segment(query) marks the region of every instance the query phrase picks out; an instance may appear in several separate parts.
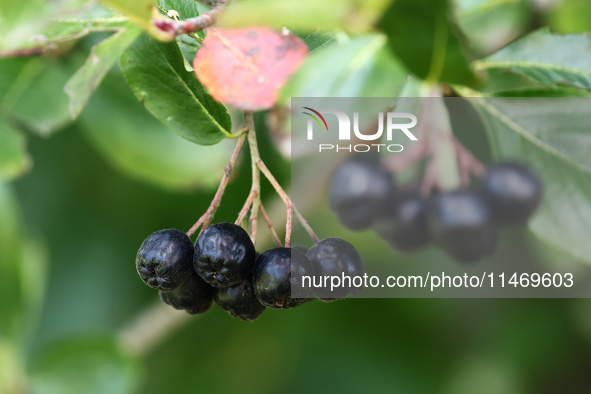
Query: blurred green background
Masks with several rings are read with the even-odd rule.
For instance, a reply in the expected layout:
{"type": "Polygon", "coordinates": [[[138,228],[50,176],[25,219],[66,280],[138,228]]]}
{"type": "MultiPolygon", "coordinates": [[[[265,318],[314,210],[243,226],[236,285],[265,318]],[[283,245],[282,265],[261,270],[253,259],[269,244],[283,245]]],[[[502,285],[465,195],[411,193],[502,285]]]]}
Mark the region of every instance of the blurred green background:
{"type": "MultiPolygon", "coordinates": [[[[80,117],[72,122],[63,85],[85,60],[92,46],[110,34],[96,33],[76,41],[62,56],[0,59],[0,111],[12,128],[25,133],[2,135],[26,146],[29,153],[2,151],[3,156],[17,155],[16,165],[0,175],[0,393],[266,393],[324,392],[477,393],[587,393],[591,391],[591,300],[580,299],[353,299],[331,303],[312,301],[292,311],[267,310],[253,324],[234,319],[214,305],[205,315],[184,318],[172,312],[161,313],[157,293],[143,284],[135,272],[134,259],[140,244],[150,233],[163,228],[188,229],[209,205],[233,144],[226,141],[212,147],[198,147],[170,132],[139,103],[116,66],[110,71],[80,117]],[[137,316],[170,320],[170,326],[157,341],[139,340],[141,347],[126,347],[130,335],[144,336],[152,324],[138,322],[137,316]]],[[[461,23],[479,56],[487,55],[516,38],[544,25],[562,33],[589,31],[591,4],[586,0],[553,1],[458,1],[461,23]]],[[[234,221],[250,187],[250,165],[242,159],[234,175],[215,221],[234,221]]],[[[290,167],[266,127],[265,114],[256,115],[261,156],[282,184],[289,185],[290,167]]],[[[523,228],[504,236],[515,240],[504,247],[500,258],[533,258],[549,252],[523,228]]],[[[386,256],[395,264],[445,256],[435,250],[411,256],[394,253],[385,243],[367,242],[368,248],[360,253],[386,256]]],[[[326,209],[306,214],[319,233],[335,227],[335,219],[326,209]]],[[[459,131],[459,138],[483,160],[489,160],[489,152],[478,142],[485,137],[459,131]]],[[[275,197],[266,183],[262,192],[270,206],[275,197]]],[[[346,232],[329,236],[352,237],[346,232]]]]}

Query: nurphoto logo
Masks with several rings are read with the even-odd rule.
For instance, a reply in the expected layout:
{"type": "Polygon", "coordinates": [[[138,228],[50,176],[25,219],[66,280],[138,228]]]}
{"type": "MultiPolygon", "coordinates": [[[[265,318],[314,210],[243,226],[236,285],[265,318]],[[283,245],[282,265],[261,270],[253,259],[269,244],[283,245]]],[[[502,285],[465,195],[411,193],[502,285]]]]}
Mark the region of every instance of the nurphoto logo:
{"type": "MultiPolygon", "coordinates": [[[[417,125],[417,117],[411,113],[397,112],[378,113],[378,130],[372,134],[365,134],[360,131],[359,126],[359,112],[353,113],[353,127],[351,127],[351,118],[343,111],[335,109],[326,109],[316,110],[309,107],[301,107],[308,111],[302,113],[310,117],[307,122],[307,140],[314,140],[314,125],[317,124],[322,131],[329,131],[328,125],[325,117],[321,114],[332,114],[336,116],[338,123],[338,137],[339,141],[344,141],[351,140],[352,131],[357,139],[365,141],[374,141],[379,140],[386,129],[386,141],[392,141],[396,131],[400,131],[413,142],[418,140],[410,130],[417,125]],[[408,120],[402,123],[401,120],[408,120]]],[[[319,144],[319,153],[326,150],[356,152],[367,152],[371,150],[371,146],[376,146],[379,153],[381,147],[385,147],[390,152],[394,153],[403,151],[403,146],[399,144],[351,144],[347,145],[331,144],[319,144]]]]}

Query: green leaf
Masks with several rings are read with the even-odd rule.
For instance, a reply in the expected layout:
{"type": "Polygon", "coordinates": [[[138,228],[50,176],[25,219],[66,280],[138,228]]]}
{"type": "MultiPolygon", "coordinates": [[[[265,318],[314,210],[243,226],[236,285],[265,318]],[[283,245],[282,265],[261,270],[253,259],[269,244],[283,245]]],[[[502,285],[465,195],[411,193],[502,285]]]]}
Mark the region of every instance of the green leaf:
{"type": "Polygon", "coordinates": [[[62,62],[49,59],[32,58],[23,68],[0,102],[0,108],[3,115],[12,121],[20,124],[31,131],[42,136],[47,136],[69,124],[72,120],[68,110],[68,98],[63,89],[64,85],[71,75],[71,69],[76,64],[66,64],[62,62]]]}
{"type": "Polygon", "coordinates": [[[317,51],[330,46],[336,43],[336,36],[334,32],[329,30],[323,29],[319,29],[314,32],[310,34],[303,35],[299,35],[304,41],[308,46],[310,53],[317,51]]]}
{"type": "Polygon", "coordinates": [[[535,82],[552,85],[566,85],[588,90],[591,89],[591,35],[587,34],[560,35],[550,33],[548,29],[544,28],[516,41],[482,61],[478,62],[479,67],[490,70],[499,69],[506,69],[526,76],[535,82]]]}
{"type": "Polygon", "coordinates": [[[92,103],[80,117],[80,128],[88,139],[108,161],[126,174],[160,187],[184,190],[198,188],[213,188],[220,182],[222,170],[229,160],[234,142],[224,141],[214,146],[205,147],[194,144],[169,131],[166,127],[149,114],[133,96],[121,77],[108,76],[93,98],[92,103]]]}
{"type": "Polygon", "coordinates": [[[0,38],[0,52],[8,52],[17,49],[22,49],[40,46],[40,42],[34,39],[40,35],[46,28],[52,24],[54,20],[68,13],[72,13],[86,1],[82,0],[57,0],[53,1],[35,0],[25,0],[21,1],[5,0],[0,0],[0,38]]]}
{"type": "Polygon", "coordinates": [[[201,145],[212,145],[227,137],[231,137],[231,120],[224,106],[212,99],[199,82],[193,72],[187,72],[184,65],[182,54],[176,42],[170,43],[160,43],[143,33],[121,56],[119,62],[121,70],[136,96],[154,116],[172,130],[184,138],[201,145]]]}
{"type": "Polygon", "coordinates": [[[84,108],[90,97],[99,85],[106,74],[117,60],[119,56],[137,37],[141,33],[141,29],[130,23],[127,24],[114,34],[93,47],[89,57],[81,68],[69,79],[64,88],[70,99],[69,107],[72,118],[76,118],[84,108]]]}
{"type": "Polygon", "coordinates": [[[503,90],[495,92],[491,96],[498,97],[591,97],[591,92],[569,87],[547,86],[539,86],[537,87],[528,87],[517,89],[503,90]]]}
{"type": "Polygon", "coordinates": [[[133,22],[148,32],[153,37],[161,41],[169,41],[175,38],[165,33],[161,30],[157,28],[150,22],[155,11],[154,0],[100,0],[100,2],[114,9],[130,19],[133,22]]]}
{"type": "Polygon", "coordinates": [[[179,19],[182,20],[199,16],[199,14],[195,0],[159,0],[158,5],[167,11],[172,10],[176,10],[179,14],[179,19]]]}
{"type": "Polygon", "coordinates": [[[32,163],[31,159],[26,150],[26,138],[21,132],[11,127],[4,121],[0,118],[0,181],[12,179],[21,175],[30,169],[32,163]]]}
{"type": "Polygon", "coordinates": [[[515,159],[527,163],[541,176],[545,189],[542,203],[534,217],[529,222],[530,229],[543,240],[584,261],[591,263],[591,244],[588,239],[591,232],[591,157],[588,152],[591,146],[591,113],[588,99],[580,98],[481,98],[470,100],[482,116],[488,134],[495,159],[515,159]]]}
{"type": "Polygon", "coordinates": [[[546,16],[550,27],[554,32],[561,33],[581,33],[591,31],[591,20],[588,18],[591,13],[591,2],[584,0],[561,0],[546,16]]]}
{"type": "Polygon", "coordinates": [[[38,361],[34,363],[33,369],[30,379],[33,394],[51,394],[55,393],[66,394],[90,393],[95,394],[119,394],[132,393],[137,387],[139,376],[139,368],[135,360],[123,354],[116,345],[113,339],[107,338],[84,338],[68,339],[54,345],[42,355],[38,361]]]}
{"type": "Polygon", "coordinates": [[[292,97],[395,97],[408,77],[405,70],[385,46],[386,40],[383,35],[368,35],[354,38],[342,44],[336,44],[319,51],[312,53],[308,59],[283,89],[281,95],[283,101],[288,100],[292,97]]]}
{"type": "Polygon", "coordinates": [[[284,27],[298,31],[314,31],[319,28],[330,29],[339,28],[356,32],[367,32],[373,30],[375,23],[391,0],[325,0],[321,1],[313,0],[243,0],[232,4],[221,17],[218,25],[226,27],[247,27],[257,25],[264,25],[280,29],[284,27]]]}
{"type": "Polygon", "coordinates": [[[396,0],[387,10],[383,16],[381,23],[382,30],[387,34],[390,47],[411,72],[430,83],[436,83],[440,82],[470,86],[479,86],[479,79],[470,68],[467,49],[463,42],[463,37],[451,17],[451,12],[448,0],[396,0]]]}
{"type": "Polygon", "coordinates": [[[488,55],[525,33],[528,29],[531,12],[529,1],[525,0],[456,0],[457,11],[456,13],[458,22],[471,44],[479,54],[488,55]]]}

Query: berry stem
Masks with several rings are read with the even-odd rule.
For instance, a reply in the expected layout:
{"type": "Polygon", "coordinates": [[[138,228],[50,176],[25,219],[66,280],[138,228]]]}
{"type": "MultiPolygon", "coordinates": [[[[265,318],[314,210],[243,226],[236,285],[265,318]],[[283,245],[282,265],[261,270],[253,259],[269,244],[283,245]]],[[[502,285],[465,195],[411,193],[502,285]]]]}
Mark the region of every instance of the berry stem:
{"type": "Polygon", "coordinates": [[[214,198],[206,211],[186,234],[190,237],[193,235],[199,227],[203,225],[203,228],[206,228],[213,218],[221,203],[222,198],[226,188],[232,171],[234,167],[244,142],[246,137],[246,133],[244,133],[244,127],[243,125],[238,133],[241,133],[229,162],[224,169],[224,174],[214,198]]]}
{"type": "MultiPolygon", "coordinates": [[[[277,247],[281,247],[282,245],[281,241],[274,228],[264,208],[262,202],[259,208],[261,215],[266,223],[274,240],[277,247]]],[[[289,244],[286,243],[286,247],[289,247],[289,244]]]]}
{"type": "MultiPolygon", "coordinates": [[[[294,205],[283,189],[269,170],[263,162],[259,159],[257,163],[256,163],[261,171],[269,181],[285,204],[288,210],[293,210],[293,212],[302,225],[306,231],[315,242],[319,242],[319,239],[314,232],[307,222],[300,213],[294,205]]],[[[288,221],[289,231],[291,231],[291,224],[289,220],[288,221]]]]}
{"type": "Polygon", "coordinates": [[[253,191],[251,191],[243,207],[239,213],[237,220],[235,222],[236,225],[242,225],[245,218],[254,200],[256,193],[253,191]]]}
{"type": "Polygon", "coordinates": [[[250,235],[254,245],[256,241],[256,236],[259,208],[261,204],[260,191],[260,171],[256,164],[257,162],[261,160],[256,137],[256,132],[254,120],[254,116],[252,112],[244,112],[244,124],[247,129],[247,133],[251,157],[252,171],[252,181],[251,194],[254,194],[252,203],[250,220],[251,222],[251,233],[250,235]]]}

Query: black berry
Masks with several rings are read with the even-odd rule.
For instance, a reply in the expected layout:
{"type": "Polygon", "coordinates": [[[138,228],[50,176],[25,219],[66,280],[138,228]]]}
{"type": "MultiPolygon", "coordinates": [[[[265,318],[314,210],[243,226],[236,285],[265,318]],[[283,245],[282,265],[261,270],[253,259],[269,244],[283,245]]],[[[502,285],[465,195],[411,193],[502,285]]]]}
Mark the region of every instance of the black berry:
{"type": "Polygon", "coordinates": [[[428,209],[426,201],[421,197],[419,191],[415,189],[402,193],[395,201],[385,215],[374,224],[374,228],[379,236],[388,242],[396,249],[400,251],[415,251],[428,245],[430,240],[427,219],[427,213],[428,209]]]}
{"type": "Polygon", "coordinates": [[[483,192],[488,201],[495,221],[502,224],[524,224],[531,216],[538,206],[541,198],[542,190],[542,184],[536,174],[526,167],[518,163],[512,162],[504,162],[492,165],[489,169],[482,185],[483,192]]]}
{"type": "Polygon", "coordinates": [[[394,188],[394,184],[391,174],[381,167],[378,156],[374,154],[363,154],[353,156],[338,167],[332,176],[329,188],[329,204],[332,210],[337,214],[339,219],[344,226],[355,231],[367,228],[383,213],[383,209],[389,198],[394,188]]]}
{"type": "Polygon", "coordinates": [[[176,229],[168,229],[158,231],[150,235],[142,244],[136,256],[136,268],[138,273],[141,278],[148,286],[165,291],[169,291],[174,289],[179,286],[187,280],[193,271],[192,266],[193,252],[194,250],[192,242],[186,234],[176,229]]]}
{"type": "Polygon", "coordinates": [[[218,288],[214,289],[214,300],[219,307],[228,312],[231,316],[240,318],[241,320],[248,321],[252,321],[259,317],[266,308],[258,300],[255,295],[253,286],[250,279],[247,279],[239,284],[225,288],[218,288]]]}
{"type": "MultiPolygon", "coordinates": [[[[357,250],[348,242],[339,238],[326,238],[315,245],[310,249],[306,255],[314,267],[317,277],[333,276],[341,278],[341,285],[331,290],[330,284],[313,289],[316,296],[323,301],[331,301],[345,298],[350,295],[359,293],[363,288],[360,286],[355,286],[355,277],[362,277],[366,274],[363,262],[357,250]]],[[[356,284],[361,284],[358,279],[356,284]]]]}
{"type": "Polygon", "coordinates": [[[194,269],[203,279],[207,283],[215,287],[229,287],[240,283],[246,279],[251,273],[254,265],[256,254],[255,248],[247,232],[240,226],[230,223],[220,223],[208,226],[198,238],[195,245],[194,262],[194,269]]]}
{"type": "Polygon", "coordinates": [[[281,247],[264,251],[257,260],[253,274],[253,283],[256,296],[261,303],[267,307],[275,309],[288,309],[296,307],[304,303],[311,292],[311,286],[303,287],[302,282],[304,276],[308,276],[311,279],[315,274],[313,266],[306,256],[296,249],[281,247]],[[302,297],[292,298],[292,291],[302,297]]]}
{"type": "Polygon", "coordinates": [[[179,310],[185,310],[190,314],[196,314],[206,312],[212,304],[214,288],[207,284],[194,272],[193,272],[189,279],[184,283],[172,291],[160,291],[160,298],[167,304],[179,310]]]}
{"type": "Polygon", "coordinates": [[[494,252],[497,244],[495,240],[497,230],[491,222],[491,216],[487,203],[481,195],[467,190],[457,190],[450,192],[446,192],[434,197],[429,212],[429,226],[432,238],[444,249],[457,259],[463,262],[472,262],[494,252]]]}

